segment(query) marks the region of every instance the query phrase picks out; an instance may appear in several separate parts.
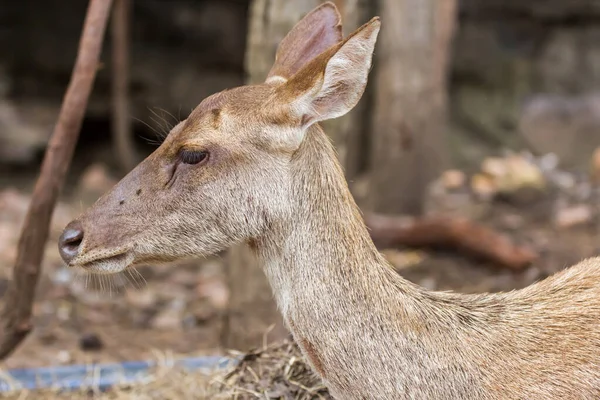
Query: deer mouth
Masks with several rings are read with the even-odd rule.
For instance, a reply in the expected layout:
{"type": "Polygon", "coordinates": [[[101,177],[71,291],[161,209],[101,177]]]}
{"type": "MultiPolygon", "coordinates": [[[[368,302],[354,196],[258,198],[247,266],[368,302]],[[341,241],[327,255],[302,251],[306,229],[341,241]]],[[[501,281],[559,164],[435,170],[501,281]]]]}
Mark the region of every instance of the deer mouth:
{"type": "Polygon", "coordinates": [[[119,252],[114,252],[108,255],[104,254],[95,256],[88,256],[79,260],[75,260],[69,265],[72,267],[77,267],[89,272],[96,274],[112,274],[124,271],[126,269],[132,264],[134,258],[132,253],[128,250],[124,250],[119,252]]]}

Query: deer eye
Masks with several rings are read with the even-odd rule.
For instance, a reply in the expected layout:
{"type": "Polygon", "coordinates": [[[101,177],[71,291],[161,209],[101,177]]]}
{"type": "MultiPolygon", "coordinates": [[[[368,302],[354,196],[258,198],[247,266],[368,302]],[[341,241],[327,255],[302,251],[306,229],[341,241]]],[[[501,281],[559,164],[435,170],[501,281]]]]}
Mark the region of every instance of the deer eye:
{"type": "Polygon", "coordinates": [[[189,150],[181,150],[179,153],[179,158],[182,163],[187,164],[193,165],[201,163],[207,160],[209,154],[207,151],[189,150]]]}

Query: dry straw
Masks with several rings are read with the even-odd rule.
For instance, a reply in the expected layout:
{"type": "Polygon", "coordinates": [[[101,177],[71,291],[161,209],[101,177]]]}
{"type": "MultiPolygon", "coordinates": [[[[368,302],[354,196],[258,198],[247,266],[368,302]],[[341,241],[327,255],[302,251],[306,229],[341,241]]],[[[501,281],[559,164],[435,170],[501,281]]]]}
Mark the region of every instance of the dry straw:
{"type": "Polygon", "coordinates": [[[70,399],[74,400],[103,399],[120,400],[131,399],[140,400],[235,399],[274,399],[297,400],[332,399],[319,378],[311,371],[294,342],[289,340],[264,346],[260,349],[243,354],[239,353],[231,353],[242,358],[240,363],[226,369],[208,371],[187,371],[176,366],[171,362],[159,362],[146,379],[137,383],[115,387],[103,393],[93,387],[86,387],[74,392],[61,392],[54,390],[35,391],[17,390],[6,394],[1,398],[14,399],[70,399]]]}

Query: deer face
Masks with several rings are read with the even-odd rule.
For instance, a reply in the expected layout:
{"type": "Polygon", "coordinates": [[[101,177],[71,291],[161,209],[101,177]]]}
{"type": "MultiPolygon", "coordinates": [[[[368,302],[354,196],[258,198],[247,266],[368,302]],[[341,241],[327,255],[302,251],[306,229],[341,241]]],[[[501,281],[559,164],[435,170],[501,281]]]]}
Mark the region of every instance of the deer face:
{"type": "Polygon", "coordinates": [[[289,183],[288,165],[292,152],[287,143],[270,141],[269,136],[283,134],[281,122],[269,120],[276,117],[268,106],[268,98],[273,95],[273,87],[262,85],[255,87],[242,87],[211,96],[201,103],[186,120],[174,127],[162,145],[86,212],[66,228],[61,252],[64,259],[72,265],[82,266],[94,272],[117,272],[132,263],[143,262],[168,261],[186,257],[213,254],[239,241],[257,236],[269,226],[270,221],[284,217],[289,183]]]}
{"type": "Polygon", "coordinates": [[[94,273],[112,273],[121,271],[133,264],[170,261],[213,254],[241,241],[257,238],[277,222],[287,218],[292,211],[290,195],[294,177],[291,171],[295,152],[300,148],[306,132],[313,123],[345,114],[357,103],[364,90],[379,23],[376,18],[342,42],[338,14],[332,3],[327,3],[307,15],[284,40],[278,51],[276,62],[265,84],[237,88],[219,93],[204,100],[189,116],[172,130],[162,145],[79,218],[68,225],[60,238],[59,249],[63,258],[69,265],[82,267],[94,273]]]}

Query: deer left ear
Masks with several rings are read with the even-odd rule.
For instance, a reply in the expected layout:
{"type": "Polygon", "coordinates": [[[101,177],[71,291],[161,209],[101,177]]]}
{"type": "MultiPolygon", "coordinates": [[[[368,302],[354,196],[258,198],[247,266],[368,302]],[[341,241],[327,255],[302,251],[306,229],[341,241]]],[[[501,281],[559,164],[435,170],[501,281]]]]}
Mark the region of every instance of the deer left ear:
{"type": "Polygon", "coordinates": [[[313,59],[330,47],[342,41],[342,34],[341,17],[334,3],[326,2],[312,10],[299,22],[293,28],[279,44],[274,64],[268,75],[267,83],[274,81],[278,82],[287,80],[313,59]]]}
{"type": "Polygon", "coordinates": [[[279,88],[279,94],[290,104],[292,112],[301,119],[304,129],[316,122],[339,117],[347,113],[358,103],[366,87],[368,75],[372,64],[372,57],[380,25],[379,17],[376,17],[352,33],[348,38],[319,55],[299,71],[287,82],[279,88]]]}

